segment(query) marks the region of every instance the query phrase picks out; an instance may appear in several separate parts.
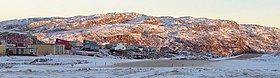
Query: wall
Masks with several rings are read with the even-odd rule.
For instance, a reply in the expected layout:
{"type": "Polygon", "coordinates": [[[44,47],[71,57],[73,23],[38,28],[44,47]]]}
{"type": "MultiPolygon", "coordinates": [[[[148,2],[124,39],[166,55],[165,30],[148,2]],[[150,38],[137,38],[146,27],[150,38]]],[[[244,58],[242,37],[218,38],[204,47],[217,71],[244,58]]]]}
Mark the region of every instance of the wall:
{"type": "Polygon", "coordinates": [[[56,55],[61,54],[65,54],[65,46],[63,45],[51,45],[44,44],[40,45],[32,45],[33,48],[37,48],[38,54],[39,55],[47,55],[51,54],[56,55]]]}
{"type": "Polygon", "coordinates": [[[53,54],[57,55],[60,54],[66,54],[65,50],[65,46],[63,45],[54,45],[55,47],[55,52],[53,54]]]}
{"type": "Polygon", "coordinates": [[[37,55],[37,49],[35,48],[9,48],[8,50],[9,52],[8,53],[12,55],[37,55]]]}
{"type": "Polygon", "coordinates": [[[72,46],[70,43],[70,41],[63,40],[59,39],[57,39],[55,44],[58,44],[65,45],[65,49],[70,50],[71,50],[72,46]]]}
{"type": "Polygon", "coordinates": [[[54,54],[54,49],[53,45],[32,45],[33,48],[37,48],[38,54],[39,55],[49,55],[50,53],[54,54]]]}
{"type": "Polygon", "coordinates": [[[0,55],[2,55],[6,54],[6,46],[2,45],[0,45],[0,55]]]}

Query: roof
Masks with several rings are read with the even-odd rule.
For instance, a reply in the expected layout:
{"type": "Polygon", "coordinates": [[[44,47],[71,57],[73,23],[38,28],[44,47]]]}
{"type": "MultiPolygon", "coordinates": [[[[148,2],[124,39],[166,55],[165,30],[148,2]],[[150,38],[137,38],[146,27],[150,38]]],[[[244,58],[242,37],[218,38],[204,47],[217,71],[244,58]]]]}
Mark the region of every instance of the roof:
{"type": "Polygon", "coordinates": [[[56,39],[56,42],[62,41],[65,42],[71,42],[66,40],[60,39],[56,39]]]}
{"type": "Polygon", "coordinates": [[[137,44],[130,44],[132,45],[128,45],[128,46],[141,47],[145,47],[143,45],[137,44]]]}
{"type": "Polygon", "coordinates": [[[124,44],[120,42],[115,42],[111,44],[120,44],[118,43],[124,44]]]}
{"type": "Polygon", "coordinates": [[[98,46],[98,43],[96,42],[91,41],[87,40],[82,41],[84,42],[84,44],[92,46],[98,46]]]}
{"type": "Polygon", "coordinates": [[[20,47],[14,47],[12,48],[7,48],[10,49],[35,49],[37,48],[32,48],[20,47]]]}
{"type": "Polygon", "coordinates": [[[63,45],[61,44],[31,44],[34,45],[63,45]]]}
{"type": "Polygon", "coordinates": [[[6,45],[0,45],[0,47],[6,47],[6,45]]]}

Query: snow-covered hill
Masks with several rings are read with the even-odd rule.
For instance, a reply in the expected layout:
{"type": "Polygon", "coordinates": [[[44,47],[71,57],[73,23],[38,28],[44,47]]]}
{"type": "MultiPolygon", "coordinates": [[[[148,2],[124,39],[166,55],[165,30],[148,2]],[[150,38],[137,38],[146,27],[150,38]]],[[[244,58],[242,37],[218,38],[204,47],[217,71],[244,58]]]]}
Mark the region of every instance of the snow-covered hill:
{"type": "Polygon", "coordinates": [[[249,52],[280,52],[280,29],[276,28],[266,27],[257,25],[243,24],[239,24],[234,21],[217,19],[199,18],[188,17],[190,16],[175,18],[167,16],[160,17],[150,16],[142,14],[131,12],[133,13],[119,13],[97,14],[89,16],[77,16],[66,18],[61,17],[41,18],[33,18],[14,20],[2,21],[0,24],[1,30],[21,32],[22,33],[30,33],[37,37],[40,40],[49,43],[53,43],[57,38],[69,40],[76,40],[81,41],[85,39],[99,42],[100,44],[104,43],[121,42],[128,44],[140,44],[152,47],[159,47],[166,46],[170,47],[175,50],[185,50],[197,52],[205,52],[217,54],[228,55],[232,55],[244,53],[249,52]]]}

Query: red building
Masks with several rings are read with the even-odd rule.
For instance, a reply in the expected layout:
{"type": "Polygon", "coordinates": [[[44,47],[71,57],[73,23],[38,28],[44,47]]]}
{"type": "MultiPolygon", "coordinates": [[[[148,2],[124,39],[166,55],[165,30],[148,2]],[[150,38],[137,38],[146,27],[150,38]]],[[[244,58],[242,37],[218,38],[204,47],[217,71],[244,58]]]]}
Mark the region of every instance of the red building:
{"type": "Polygon", "coordinates": [[[56,44],[66,45],[65,46],[66,51],[67,50],[71,50],[72,46],[70,43],[70,41],[60,39],[56,39],[55,45],[56,44]]]}

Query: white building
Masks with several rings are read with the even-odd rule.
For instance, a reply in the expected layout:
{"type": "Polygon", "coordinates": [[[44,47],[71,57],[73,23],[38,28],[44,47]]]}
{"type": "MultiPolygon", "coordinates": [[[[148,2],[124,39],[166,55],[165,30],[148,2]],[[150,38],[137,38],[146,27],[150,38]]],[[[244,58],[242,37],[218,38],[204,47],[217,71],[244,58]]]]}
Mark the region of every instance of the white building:
{"type": "Polygon", "coordinates": [[[136,51],[140,52],[144,50],[144,46],[135,44],[130,45],[126,46],[127,48],[127,50],[132,51],[136,51]]]}
{"type": "Polygon", "coordinates": [[[110,49],[115,50],[126,50],[126,47],[123,43],[117,42],[112,44],[112,48],[110,49]]]}

